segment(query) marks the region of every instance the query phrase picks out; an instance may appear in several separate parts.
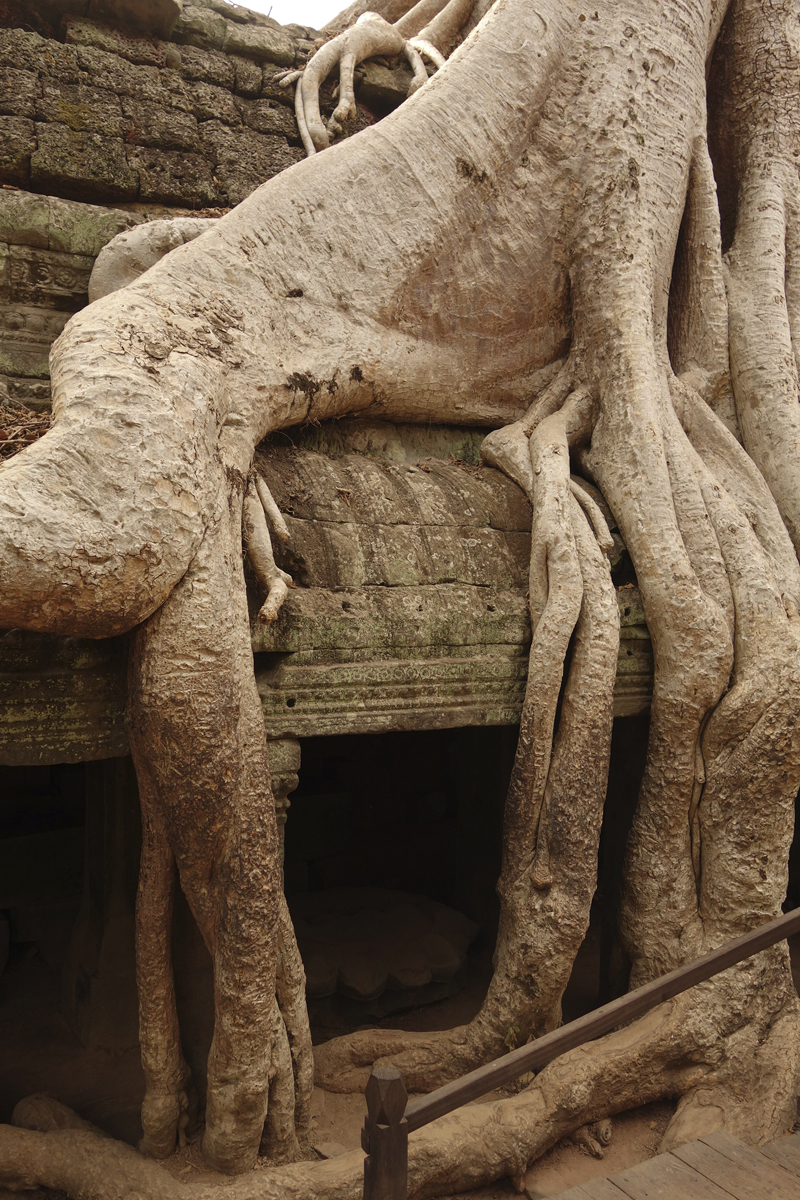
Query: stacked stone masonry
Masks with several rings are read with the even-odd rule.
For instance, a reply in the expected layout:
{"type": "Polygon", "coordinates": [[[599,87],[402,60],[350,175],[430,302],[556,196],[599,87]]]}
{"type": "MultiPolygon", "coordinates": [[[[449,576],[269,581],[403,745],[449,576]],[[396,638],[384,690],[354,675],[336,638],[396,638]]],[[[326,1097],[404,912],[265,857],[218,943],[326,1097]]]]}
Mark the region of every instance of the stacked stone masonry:
{"type": "MultiPolygon", "coordinates": [[[[289,548],[276,547],[280,562],[297,580],[273,626],[263,626],[254,618],[264,598],[254,580],[249,581],[256,674],[268,738],[289,740],[312,736],[518,723],[525,689],[530,631],[526,596],[531,520],[529,504],[520,489],[498,471],[420,455],[399,463],[349,452],[331,453],[264,445],[256,461],[285,515],[292,535],[289,548]]],[[[76,761],[126,754],[125,699],[126,638],[86,641],[9,631],[0,634],[0,765],[76,761]]],[[[652,683],[652,650],[637,589],[626,585],[618,590],[622,630],[615,695],[615,715],[630,715],[648,708],[652,683]]],[[[423,450],[426,432],[409,432],[423,450]]],[[[464,431],[450,430],[454,446],[464,431]]],[[[278,773],[289,778],[292,764],[278,773]]],[[[444,434],[433,429],[432,443],[444,434]]]]}
{"type": "MultiPolygon", "coordinates": [[[[304,158],[293,109],[292,89],[281,89],[276,82],[286,68],[302,64],[314,47],[315,31],[298,25],[285,26],[224,0],[200,0],[182,5],[176,0],[0,0],[0,393],[40,410],[49,406],[48,350],[72,314],[87,304],[86,290],[95,255],[115,234],[143,220],[190,213],[222,214],[274,175],[304,158]]],[[[347,124],[342,136],[349,136],[404,99],[410,77],[406,69],[371,64],[360,73],[359,102],[358,116],[347,124]]],[[[330,84],[323,97],[323,109],[333,106],[330,84]]]]}
{"type": "MultiPolygon", "coordinates": [[[[298,26],[281,26],[267,18],[216,0],[184,5],[168,42],[133,29],[67,13],[55,24],[39,19],[40,33],[30,26],[0,29],[0,183],[83,201],[174,207],[190,211],[235,206],[263,182],[304,157],[293,109],[292,89],[281,89],[276,81],[287,68],[303,65],[314,46],[314,31],[298,26]]],[[[365,97],[385,106],[400,102],[408,83],[407,71],[378,68],[360,84],[365,97]]],[[[362,105],[356,118],[345,125],[345,137],[372,122],[373,114],[362,105]]]]}

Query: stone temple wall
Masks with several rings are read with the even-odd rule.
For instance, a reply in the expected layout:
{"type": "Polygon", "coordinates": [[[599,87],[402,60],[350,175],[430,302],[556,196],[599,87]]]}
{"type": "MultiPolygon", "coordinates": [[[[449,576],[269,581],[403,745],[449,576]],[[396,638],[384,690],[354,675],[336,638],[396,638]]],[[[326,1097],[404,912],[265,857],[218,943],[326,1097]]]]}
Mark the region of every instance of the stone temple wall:
{"type": "MultiPolygon", "coordinates": [[[[294,116],[292,89],[280,89],[276,79],[289,67],[302,65],[314,48],[315,31],[300,25],[281,26],[267,17],[219,0],[0,0],[0,395],[40,410],[49,406],[48,352],[70,315],[87,303],[86,287],[95,255],[113,235],[143,220],[196,213],[221,216],[269,178],[305,157],[294,116]]],[[[410,79],[407,68],[371,64],[359,70],[358,115],[346,125],[343,136],[350,136],[402,101],[410,79]]],[[[330,84],[322,97],[323,112],[334,105],[330,84]]]]}

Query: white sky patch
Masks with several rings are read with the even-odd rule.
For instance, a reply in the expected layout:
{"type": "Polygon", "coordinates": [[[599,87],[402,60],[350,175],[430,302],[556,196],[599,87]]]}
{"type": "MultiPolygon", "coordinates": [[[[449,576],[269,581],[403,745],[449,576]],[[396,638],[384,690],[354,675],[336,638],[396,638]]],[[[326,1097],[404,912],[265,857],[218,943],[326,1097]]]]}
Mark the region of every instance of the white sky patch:
{"type": "Polygon", "coordinates": [[[318,29],[347,6],[348,0],[246,0],[244,7],[270,15],[281,24],[296,23],[309,26],[318,29]]]}

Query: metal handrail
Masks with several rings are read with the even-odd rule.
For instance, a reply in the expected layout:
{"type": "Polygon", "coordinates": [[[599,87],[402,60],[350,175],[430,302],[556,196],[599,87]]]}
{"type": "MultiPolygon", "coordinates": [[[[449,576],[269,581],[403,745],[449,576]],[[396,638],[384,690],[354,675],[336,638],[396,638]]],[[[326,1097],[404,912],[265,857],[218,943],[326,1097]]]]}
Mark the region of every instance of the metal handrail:
{"type": "Polygon", "coordinates": [[[368,1112],[362,1133],[362,1146],[368,1156],[365,1160],[364,1200],[405,1200],[407,1192],[408,1134],[527,1072],[540,1069],[565,1052],[605,1034],[717,974],[800,931],[800,907],[647,984],[438,1089],[407,1104],[407,1094],[401,1072],[394,1067],[374,1068],[365,1092],[368,1112]]]}

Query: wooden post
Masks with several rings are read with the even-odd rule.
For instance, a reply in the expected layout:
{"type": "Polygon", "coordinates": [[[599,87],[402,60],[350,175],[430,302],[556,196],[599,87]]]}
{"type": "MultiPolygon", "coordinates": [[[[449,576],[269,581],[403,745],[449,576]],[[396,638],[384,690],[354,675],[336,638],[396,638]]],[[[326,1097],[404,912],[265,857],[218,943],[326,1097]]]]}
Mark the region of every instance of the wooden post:
{"type": "Polygon", "coordinates": [[[407,1094],[401,1071],[392,1067],[379,1067],[373,1069],[365,1091],[365,1097],[368,1111],[362,1132],[362,1147],[367,1155],[364,1164],[364,1200],[406,1200],[408,1164],[408,1126],[404,1116],[407,1100],[407,1094]]]}

